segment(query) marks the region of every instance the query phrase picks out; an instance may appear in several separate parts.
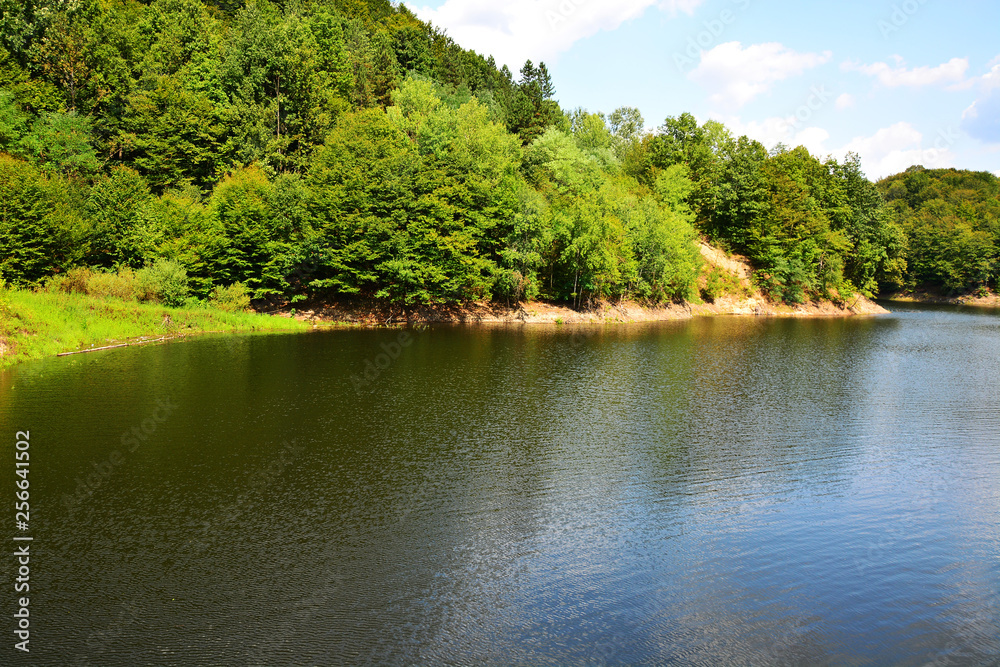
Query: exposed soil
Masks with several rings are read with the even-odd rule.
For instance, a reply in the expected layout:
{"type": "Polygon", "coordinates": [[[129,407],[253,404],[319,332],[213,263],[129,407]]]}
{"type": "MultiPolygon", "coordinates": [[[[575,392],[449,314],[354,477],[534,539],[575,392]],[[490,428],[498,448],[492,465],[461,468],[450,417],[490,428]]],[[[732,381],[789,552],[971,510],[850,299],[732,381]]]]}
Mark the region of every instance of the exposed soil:
{"type": "Polygon", "coordinates": [[[548,323],[587,323],[644,322],[686,319],[697,316],[738,315],[790,317],[835,317],[883,314],[889,311],[862,296],[856,295],[839,303],[823,301],[798,305],[774,304],[753,288],[752,271],[745,259],[738,256],[727,256],[724,252],[702,242],[700,248],[708,266],[718,268],[736,277],[743,293],[736,295],[725,295],[710,303],[680,303],[652,307],[633,302],[612,303],[603,302],[578,310],[566,305],[539,301],[509,305],[486,302],[457,305],[422,306],[409,308],[366,302],[337,302],[308,304],[293,313],[287,306],[277,314],[315,322],[347,322],[372,326],[408,323],[475,323],[479,324],[548,323]]]}
{"type": "Polygon", "coordinates": [[[741,315],[746,316],[797,317],[836,317],[883,314],[889,311],[859,295],[849,303],[815,302],[795,306],[769,303],[764,299],[723,297],[712,304],[695,304],[685,303],[651,307],[632,302],[598,304],[590,308],[577,310],[564,305],[545,302],[526,302],[514,306],[492,303],[472,303],[459,306],[425,306],[409,309],[382,307],[370,304],[329,304],[305,310],[278,314],[316,322],[347,322],[373,326],[409,323],[465,323],[482,324],[551,323],[616,323],[679,320],[699,316],[741,315]]]}
{"type": "Polygon", "coordinates": [[[919,290],[913,290],[896,293],[885,297],[886,300],[893,301],[915,303],[930,303],[972,306],[990,308],[1000,308],[1000,295],[990,292],[985,295],[969,294],[949,296],[934,292],[919,290]]]}

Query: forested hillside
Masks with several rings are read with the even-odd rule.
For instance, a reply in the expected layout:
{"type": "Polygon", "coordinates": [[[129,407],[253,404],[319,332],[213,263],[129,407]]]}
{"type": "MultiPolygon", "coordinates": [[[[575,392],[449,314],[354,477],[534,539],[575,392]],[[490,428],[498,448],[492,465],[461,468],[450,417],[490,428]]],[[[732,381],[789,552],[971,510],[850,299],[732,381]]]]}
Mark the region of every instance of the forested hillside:
{"type": "Polygon", "coordinates": [[[669,118],[651,133],[637,109],[623,107],[607,115],[560,109],[547,67],[527,62],[515,76],[385,0],[304,0],[300,2],[167,0],[1,0],[0,22],[0,282],[29,287],[54,279],[67,290],[82,285],[80,267],[173,282],[176,303],[236,285],[257,299],[284,302],[310,297],[384,300],[404,304],[547,298],[574,304],[604,299],[636,299],[655,303],[696,297],[701,262],[695,241],[699,234],[751,259],[758,285],[773,298],[790,302],[898,287],[915,280],[937,282],[951,289],[992,283],[996,275],[996,181],[978,192],[994,197],[972,220],[956,201],[954,221],[942,223],[933,198],[878,187],[865,178],[855,155],[843,163],[812,157],[805,149],[767,148],[712,121],[699,125],[689,113],[669,118]],[[984,259],[948,278],[937,265],[939,229],[956,229],[973,245],[984,259]],[[908,231],[915,261],[907,268],[908,231]]]}
{"type": "Polygon", "coordinates": [[[953,169],[926,170],[920,167],[912,167],[905,172],[880,181],[879,186],[903,225],[909,240],[909,271],[911,286],[937,288],[950,293],[995,287],[1000,267],[1000,179],[987,172],[960,171],[953,169]]]}

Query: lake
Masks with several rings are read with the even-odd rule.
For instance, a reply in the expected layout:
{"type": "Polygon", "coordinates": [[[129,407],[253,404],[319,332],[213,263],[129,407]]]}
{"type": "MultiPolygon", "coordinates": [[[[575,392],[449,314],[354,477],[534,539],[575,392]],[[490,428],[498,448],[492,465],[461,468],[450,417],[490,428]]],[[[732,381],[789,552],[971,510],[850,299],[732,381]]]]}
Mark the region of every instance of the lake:
{"type": "MultiPolygon", "coordinates": [[[[650,325],[485,327],[323,331],[308,334],[219,337],[41,361],[0,374],[0,455],[13,472],[16,430],[31,430],[31,652],[34,665],[264,665],[401,664],[955,665],[1000,663],[1000,316],[988,311],[893,306],[883,317],[821,320],[710,318],[650,325]]],[[[10,620],[16,596],[5,582],[4,610],[10,620]]],[[[6,582],[14,579],[14,558],[2,560],[6,582]]]]}

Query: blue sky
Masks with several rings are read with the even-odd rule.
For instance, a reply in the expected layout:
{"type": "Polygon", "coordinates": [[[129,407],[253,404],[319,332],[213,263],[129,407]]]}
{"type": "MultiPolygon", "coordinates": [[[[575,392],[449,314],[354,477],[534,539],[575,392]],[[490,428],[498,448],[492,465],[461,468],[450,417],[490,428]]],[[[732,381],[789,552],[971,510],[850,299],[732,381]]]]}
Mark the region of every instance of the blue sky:
{"type": "Polygon", "coordinates": [[[421,17],[444,29],[463,46],[494,57],[517,73],[526,58],[549,65],[562,107],[609,112],[620,106],[639,107],[649,129],[660,125],[666,117],[689,111],[702,120],[722,120],[736,135],[746,134],[771,147],[777,143],[807,146],[815,155],[841,157],[850,149],[860,154],[868,177],[877,178],[901,171],[913,164],[1000,172],[1000,3],[985,0],[949,2],[942,0],[848,0],[807,3],[775,0],[551,0],[418,0],[407,4],[421,17]]]}

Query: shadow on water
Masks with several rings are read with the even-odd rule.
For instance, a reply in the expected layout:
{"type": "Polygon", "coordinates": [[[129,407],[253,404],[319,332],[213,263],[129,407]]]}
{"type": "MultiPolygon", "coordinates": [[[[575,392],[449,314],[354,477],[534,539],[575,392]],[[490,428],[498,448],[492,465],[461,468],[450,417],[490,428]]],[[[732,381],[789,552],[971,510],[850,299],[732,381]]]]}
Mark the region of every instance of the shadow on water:
{"type": "Polygon", "coordinates": [[[64,664],[748,664],[987,664],[998,659],[1000,415],[1000,320],[960,310],[905,307],[879,318],[814,320],[723,318],[628,326],[457,327],[211,338],[113,355],[47,360],[0,375],[0,428],[32,430],[33,532],[45,565],[32,572],[32,614],[43,659],[64,664]]]}

